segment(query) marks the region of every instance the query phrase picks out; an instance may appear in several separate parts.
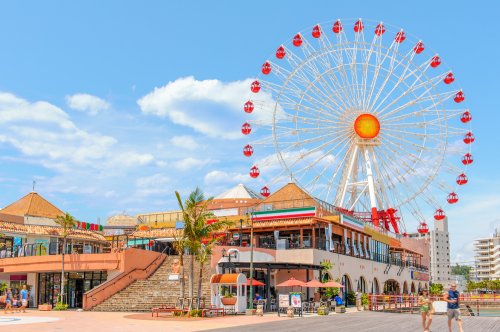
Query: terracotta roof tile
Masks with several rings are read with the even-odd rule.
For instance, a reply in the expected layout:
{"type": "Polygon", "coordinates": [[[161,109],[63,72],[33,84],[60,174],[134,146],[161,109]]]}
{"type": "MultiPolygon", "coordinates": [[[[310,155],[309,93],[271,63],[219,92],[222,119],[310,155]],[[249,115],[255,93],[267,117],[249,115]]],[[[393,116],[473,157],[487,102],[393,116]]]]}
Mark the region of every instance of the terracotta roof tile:
{"type": "MultiPolygon", "coordinates": [[[[25,225],[14,223],[4,222],[0,222],[0,232],[5,232],[21,234],[36,235],[45,235],[58,237],[62,237],[62,228],[60,227],[49,226],[31,225],[25,225]]],[[[79,229],[71,229],[67,238],[74,239],[105,242],[106,240],[104,236],[100,233],[92,231],[79,229]]]]}
{"type": "Polygon", "coordinates": [[[63,216],[64,212],[59,209],[40,195],[34,192],[33,192],[26,195],[17,201],[7,206],[1,210],[0,209],[1,213],[5,214],[21,216],[33,216],[50,218],[54,219],[59,216],[63,216]]]}
{"type": "Polygon", "coordinates": [[[174,237],[176,235],[181,233],[183,231],[173,228],[164,228],[160,229],[155,229],[147,230],[135,231],[132,235],[137,237],[152,238],[174,237]]]}

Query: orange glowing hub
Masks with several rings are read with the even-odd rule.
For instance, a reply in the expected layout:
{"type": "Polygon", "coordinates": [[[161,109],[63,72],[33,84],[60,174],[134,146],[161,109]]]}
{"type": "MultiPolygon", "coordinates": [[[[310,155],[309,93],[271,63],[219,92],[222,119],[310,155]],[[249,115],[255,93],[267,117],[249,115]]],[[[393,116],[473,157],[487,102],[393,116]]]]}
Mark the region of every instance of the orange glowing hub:
{"type": "Polygon", "coordinates": [[[354,123],[354,129],[357,135],[362,138],[366,139],[370,139],[374,138],[379,134],[380,128],[380,124],[377,118],[370,114],[360,114],[356,119],[354,123]]]}

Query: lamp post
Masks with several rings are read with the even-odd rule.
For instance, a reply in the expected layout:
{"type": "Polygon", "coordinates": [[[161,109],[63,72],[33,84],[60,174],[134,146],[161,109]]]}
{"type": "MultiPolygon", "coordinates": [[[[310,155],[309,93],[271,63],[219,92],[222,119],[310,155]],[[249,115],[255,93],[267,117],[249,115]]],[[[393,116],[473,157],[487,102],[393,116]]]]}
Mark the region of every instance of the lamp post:
{"type": "Polygon", "coordinates": [[[240,224],[240,228],[239,241],[239,245],[241,248],[242,244],[242,229],[243,219],[241,219],[239,220],[240,224]]]}
{"type": "MultiPolygon", "coordinates": [[[[226,251],[226,250],[224,247],[221,252],[222,257],[224,258],[228,258],[228,262],[231,263],[231,259],[232,257],[237,258],[237,252],[235,251],[226,251]]],[[[231,274],[231,267],[229,267],[229,271],[231,274]]],[[[222,272],[225,273],[225,271],[222,272]]]]}
{"type": "Polygon", "coordinates": [[[250,305],[249,303],[251,313],[249,314],[253,314],[253,213],[250,213],[250,224],[251,228],[250,241],[250,284],[249,282],[250,290],[250,305]]]}

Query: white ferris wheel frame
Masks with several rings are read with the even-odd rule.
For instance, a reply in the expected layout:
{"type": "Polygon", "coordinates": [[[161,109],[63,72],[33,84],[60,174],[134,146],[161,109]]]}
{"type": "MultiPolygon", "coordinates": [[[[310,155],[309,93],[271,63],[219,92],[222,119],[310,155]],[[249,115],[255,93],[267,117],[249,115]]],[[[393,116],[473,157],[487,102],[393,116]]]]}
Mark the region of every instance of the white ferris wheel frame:
{"type": "MultiPolygon", "coordinates": [[[[356,209],[373,212],[391,207],[406,207],[416,219],[422,223],[426,218],[416,202],[417,198],[436,209],[443,206],[428,189],[433,182],[442,192],[456,192],[457,186],[435,180],[443,169],[456,174],[463,173],[467,165],[461,168],[446,162],[450,137],[464,134],[471,129],[455,127],[447,123],[469,110],[462,107],[451,109],[446,106],[462,89],[442,89],[444,75],[452,72],[439,70],[433,75],[429,71],[435,52],[422,61],[422,56],[412,50],[413,44],[404,47],[394,39],[388,47],[383,44],[384,36],[374,36],[371,42],[365,41],[365,31],[370,31],[376,23],[369,25],[364,20],[365,29],[354,34],[354,41],[349,41],[345,30],[351,28],[345,25],[343,30],[335,35],[336,43],[331,42],[332,31],[322,30],[316,48],[302,33],[301,55],[297,55],[293,46],[285,48],[287,56],[281,60],[269,61],[278,84],[261,75],[258,79],[263,90],[271,94],[275,101],[272,107],[252,96],[251,100],[255,103],[257,110],[272,111],[272,122],[256,119],[251,124],[257,127],[271,127],[273,144],[284,173],[309,192],[333,164],[333,160],[340,160],[327,183],[326,200],[330,200],[331,190],[336,191],[332,201],[335,206],[352,211],[356,209]],[[368,113],[377,116],[381,124],[381,136],[368,140],[357,137],[352,130],[353,115],[368,113]],[[436,158],[417,188],[408,182],[408,178],[429,154],[433,154],[436,158]],[[334,149],[340,149],[314,178],[305,183],[301,178],[301,174],[319,167],[334,149]],[[311,133],[318,133],[313,137],[284,145],[285,139],[291,135],[306,136],[311,133]],[[317,159],[301,168],[296,168],[303,160],[317,152],[323,152],[317,159]],[[313,149],[298,150],[302,146],[327,140],[313,149]],[[389,158],[404,153],[407,160],[389,158]],[[288,156],[290,152],[299,153],[290,161],[288,156]],[[395,190],[410,193],[403,198],[395,190]],[[412,132],[415,126],[424,128],[419,132],[412,132]],[[409,120],[420,118],[426,120],[419,123],[409,120]],[[411,112],[405,113],[407,108],[412,108],[411,112]],[[287,122],[295,124],[293,129],[287,122]],[[339,175],[340,181],[333,183],[339,175]],[[360,62],[359,55],[365,55],[360,62]],[[409,95],[411,100],[404,102],[409,95]]],[[[251,144],[269,146],[269,139],[264,138],[251,144]]],[[[392,38],[396,34],[386,30],[385,34],[392,38]]]]}

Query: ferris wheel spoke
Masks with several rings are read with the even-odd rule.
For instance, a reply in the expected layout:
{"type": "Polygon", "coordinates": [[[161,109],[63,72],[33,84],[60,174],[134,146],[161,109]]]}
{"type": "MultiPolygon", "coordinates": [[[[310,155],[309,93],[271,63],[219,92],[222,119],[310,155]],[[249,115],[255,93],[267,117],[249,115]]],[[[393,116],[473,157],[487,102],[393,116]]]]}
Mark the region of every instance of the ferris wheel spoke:
{"type": "Polygon", "coordinates": [[[348,104],[345,104],[345,109],[349,109],[354,107],[355,102],[350,94],[346,89],[342,89],[342,87],[345,87],[347,82],[344,80],[346,77],[343,73],[339,73],[341,78],[344,82],[340,82],[336,75],[334,74],[336,69],[340,71],[340,66],[345,73],[344,65],[343,61],[339,61],[342,54],[335,49],[337,48],[333,46],[328,38],[327,39],[323,33],[319,40],[322,50],[329,50],[322,53],[320,57],[325,67],[327,75],[326,75],[330,83],[335,90],[339,89],[344,91],[343,94],[343,99],[340,95],[339,98],[342,100],[348,100],[348,104]]]}
{"type": "Polygon", "coordinates": [[[371,109],[376,103],[380,95],[392,74],[395,69],[394,67],[394,63],[397,62],[396,59],[397,52],[400,44],[393,41],[388,49],[387,49],[383,60],[377,68],[376,70],[377,74],[372,82],[373,89],[375,88],[376,82],[378,79],[380,68],[387,58],[389,58],[389,68],[384,72],[386,73],[385,77],[377,91],[374,98],[370,103],[370,100],[373,94],[370,94],[370,98],[368,101],[368,109],[371,109]],[[388,54],[391,53],[391,55],[388,54]]]}
{"type": "MultiPolygon", "coordinates": [[[[440,168],[442,161],[438,158],[434,165],[430,164],[419,163],[420,168],[412,169],[412,172],[407,174],[407,176],[411,176],[416,179],[414,182],[419,184],[419,189],[414,196],[421,194],[431,184],[440,168]],[[417,180],[418,177],[418,182],[417,180]]],[[[411,182],[407,181],[405,183],[409,184],[411,182]]]]}
{"type": "MultiPolygon", "coordinates": [[[[377,114],[376,108],[373,110],[378,100],[382,94],[387,84],[396,71],[403,62],[404,61],[400,60],[399,61],[395,59],[397,51],[397,45],[396,50],[393,52],[390,63],[390,67],[386,74],[385,78],[380,87],[373,101],[369,107],[370,111],[377,114]],[[396,66],[393,64],[396,63],[396,66]]],[[[399,78],[390,91],[386,93],[384,99],[378,102],[379,107],[384,104],[387,98],[391,95],[394,90],[396,90],[401,83],[405,81],[399,78]]],[[[412,58],[413,60],[414,52],[407,61],[403,68],[403,73],[398,77],[404,76],[408,70],[411,65],[413,65],[412,58]]]]}
{"type": "MultiPolygon", "coordinates": [[[[437,76],[426,81],[416,84],[418,81],[416,80],[410,85],[405,84],[407,88],[404,92],[398,92],[398,96],[392,100],[389,104],[380,109],[384,104],[385,100],[391,96],[395,88],[389,92],[386,96],[373,111],[374,113],[382,115],[384,112],[392,106],[398,103],[401,99],[405,97],[410,93],[415,93],[421,89],[421,88],[425,88],[424,93],[422,94],[426,94],[434,88],[436,84],[440,82],[442,78],[437,76]]],[[[399,84],[404,81],[398,81],[395,85],[395,87],[400,85],[399,84]]]]}
{"type": "Polygon", "coordinates": [[[411,107],[418,103],[423,103],[427,101],[431,101],[432,103],[426,107],[429,108],[433,108],[451,98],[457,93],[455,92],[449,92],[433,94],[427,94],[433,88],[430,87],[416,98],[416,99],[409,101],[404,104],[393,109],[380,116],[380,119],[385,119],[409,107],[411,107]]]}
{"type": "MultiPolygon", "coordinates": [[[[296,81],[301,85],[296,87],[300,89],[304,90],[310,87],[313,87],[313,90],[317,92],[323,96],[325,101],[322,103],[323,107],[327,108],[332,111],[341,114],[337,109],[342,109],[346,107],[346,103],[345,105],[344,100],[336,88],[330,87],[328,82],[324,79],[323,75],[317,77],[321,81],[312,81],[306,76],[297,71],[295,72],[296,81]],[[321,83],[324,88],[326,86],[327,91],[322,90],[317,86],[321,83]],[[330,107],[327,104],[328,101],[332,103],[335,107],[330,107]],[[338,98],[336,99],[332,99],[332,94],[338,98]],[[330,94],[326,93],[330,92],[330,94]]],[[[295,74],[283,68],[276,64],[272,63],[272,66],[277,68],[275,75],[280,77],[283,81],[287,82],[290,76],[295,74]]],[[[295,100],[293,104],[298,105],[295,100]]]]}
{"type": "MultiPolygon", "coordinates": [[[[348,140],[349,136],[344,134],[335,137],[335,138],[325,142],[318,146],[310,149],[307,153],[300,153],[300,157],[297,158],[297,162],[298,162],[307,157],[323,149],[336,141],[338,143],[333,147],[335,148],[339,145],[343,143],[344,141],[348,140]]],[[[298,147],[305,146],[312,143],[319,141],[324,141],[325,139],[314,138],[314,139],[302,141],[298,141],[283,148],[282,151],[285,152],[295,152],[298,147]]],[[[291,167],[295,166],[295,163],[290,165],[291,167]]]]}
{"type": "MultiPolygon", "coordinates": [[[[311,180],[310,181],[305,187],[314,186],[319,179],[323,178],[323,177],[325,173],[330,167],[334,162],[338,161],[338,157],[342,154],[346,155],[343,152],[345,148],[349,149],[350,147],[353,143],[348,140],[347,140],[339,147],[335,146],[328,150],[322,157],[318,159],[315,163],[316,164],[323,160],[325,157],[330,156],[330,160],[323,168],[318,174],[318,175],[311,180]],[[331,157],[331,153],[335,150],[337,150],[337,153],[331,157]]],[[[342,166],[337,166],[340,167],[342,166]]]]}
{"type": "MultiPolygon", "coordinates": [[[[335,139],[325,143],[315,148],[311,149],[306,153],[301,153],[299,157],[297,158],[295,162],[290,165],[289,168],[293,167],[307,157],[317,152],[320,152],[324,148],[331,144],[335,141],[337,141],[337,142],[334,147],[335,148],[349,140],[348,139],[348,137],[344,137],[343,139],[339,140],[335,139]]],[[[305,171],[306,170],[310,169],[310,165],[308,165],[294,172],[295,174],[299,174],[305,171]]]]}
{"type": "Polygon", "coordinates": [[[421,150],[425,149],[425,146],[424,145],[420,145],[412,141],[407,140],[406,138],[400,137],[393,135],[386,131],[383,137],[381,137],[381,141],[383,138],[384,137],[388,139],[386,141],[390,142],[393,140],[404,143],[408,146],[415,148],[417,150],[421,150]]]}
{"type": "MultiPolygon", "coordinates": [[[[408,173],[402,174],[397,167],[391,167],[388,169],[392,170],[393,177],[398,180],[399,184],[399,187],[403,187],[406,188],[406,192],[411,193],[404,199],[403,203],[406,203],[411,201],[426,187],[424,183],[420,188],[414,188],[414,187],[408,180],[408,176],[413,175],[413,174],[406,172],[408,173]]],[[[405,163],[400,160],[398,160],[398,164],[400,167],[405,163]]],[[[383,159],[383,163],[385,163],[385,159],[383,159]]]]}
{"type": "MultiPolygon", "coordinates": [[[[368,74],[370,66],[370,60],[374,51],[374,49],[381,49],[382,41],[382,35],[379,36],[375,33],[371,43],[370,44],[370,48],[368,52],[366,52],[366,55],[363,66],[363,87],[364,87],[362,99],[362,109],[367,109],[367,101],[368,103],[367,97],[368,78],[368,74]]],[[[379,53],[375,52],[376,56],[379,53]]]]}

